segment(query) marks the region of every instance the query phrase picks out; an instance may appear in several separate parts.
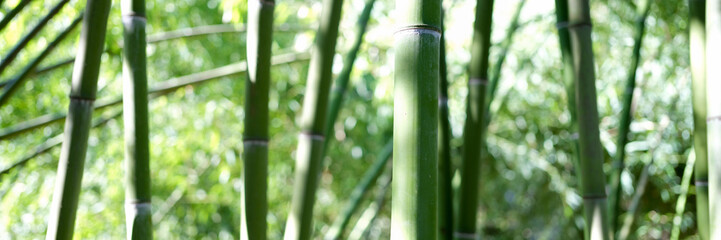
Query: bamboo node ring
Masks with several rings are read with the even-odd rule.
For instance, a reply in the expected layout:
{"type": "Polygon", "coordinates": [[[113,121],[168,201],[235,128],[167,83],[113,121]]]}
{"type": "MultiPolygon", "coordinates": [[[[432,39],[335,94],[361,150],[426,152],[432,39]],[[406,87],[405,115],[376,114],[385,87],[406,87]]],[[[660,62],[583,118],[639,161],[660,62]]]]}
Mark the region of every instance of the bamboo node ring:
{"type": "Polygon", "coordinates": [[[244,144],[260,146],[268,146],[268,142],[270,142],[266,139],[244,139],[243,142],[244,144]]]}
{"type": "Polygon", "coordinates": [[[417,25],[410,25],[403,27],[402,27],[395,32],[395,34],[405,33],[409,33],[414,34],[412,33],[425,34],[430,34],[438,38],[440,38],[442,32],[440,28],[430,25],[424,24],[421,24],[417,25]]]}
{"type": "Polygon", "coordinates": [[[695,185],[698,186],[708,186],[708,181],[695,181],[695,185]]]}
{"type": "Polygon", "coordinates": [[[72,95],[68,97],[72,100],[74,100],[84,102],[93,102],[97,99],[90,97],[74,96],[73,97],[72,95]]]}
{"type": "Polygon", "coordinates": [[[476,239],[478,238],[478,234],[474,233],[455,232],[454,232],[453,235],[455,238],[464,239],[476,239]]]}
{"type": "Polygon", "coordinates": [[[309,137],[311,140],[318,141],[324,141],[325,137],[324,135],[320,134],[315,134],[308,132],[301,132],[300,135],[303,136],[309,137]]]}
{"type": "Polygon", "coordinates": [[[469,85],[473,86],[480,85],[488,85],[488,79],[486,78],[473,78],[469,79],[469,85]]]}
{"type": "Polygon", "coordinates": [[[565,28],[571,29],[576,28],[580,28],[585,27],[592,28],[592,24],[589,22],[578,22],[580,23],[576,23],[570,24],[572,23],[566,23],[565,28]]]}
{"type": "Polygon", "coordinates": [[[717,116],[715,116],[709,117],[707,118],[707,122],[717,121],[721,121],[721,115],[717,116]]]}

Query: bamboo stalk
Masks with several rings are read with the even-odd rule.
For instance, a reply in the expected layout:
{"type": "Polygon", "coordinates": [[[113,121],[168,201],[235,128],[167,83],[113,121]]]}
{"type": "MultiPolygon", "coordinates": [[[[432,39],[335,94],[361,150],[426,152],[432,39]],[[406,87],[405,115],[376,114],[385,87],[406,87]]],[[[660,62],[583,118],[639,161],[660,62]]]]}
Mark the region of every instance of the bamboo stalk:
{"type": "Polygon", "coordinates": [[[312,235],[313,206],[315,201],[315,195],[322,165],[322,157],[325,138],[325,128],[327,119],[328,98],[332,77],[332,68],[343,0],[324,0],[319,29],[317,33],[310,64],[303,105],[302,117],[300,123],[301,132],[299,136],[296,161],[294,191],[289,216],[286,224],[284,240],[301,240],[310,239],[312,235]]]}
{"type": "Polygon", "coordinates": [[[689,0],[689,31],[690,59],[692,79],[692,97],[694,124],[694,146],[696,159],[695,163],[694,176],[696,191],[696,207],[697,227],[699,235],[702,240],[708,240],[710,231],[709,220],[708,158],[707,153],[707,128],[706,121],[707,117],[706,92],[705,31],[705,8],[706,0],[689,0]]]}
{"type": "Polygon", "coordinates": [[[721,94],[718,93],[721,88],[721,68],[717,67],[710,67],[721,62],[721,46],[717,43],[721,43],[721,0],[707,0],[706,5],[706,43],[715,43],[705,45],[706,55],[706,62],[709,67],[706,67],[707,114],[708,178],[709,212],[709,220],[710,232],[709,239],[721,239],[721,219],[721,107],[721,94]]]}
{"type": "Polygon", "coordinates": [[[124,33],[123,37],[124,41],[123,74],[123,98],[125,149],[125,187],[126,239],[153,239],[151,200],[150,154],[149,137],[148,106],[147,64],[146,49],[146,19],[145,0],[121,0],[121,10],[124,33]]]}
{"type": "MultiPolygon", "coordinates": [[[[212,80],[244,73],[247,66],[244,61],[213,69],[170,79],[157,84],[148,91],[150,96],[165,95],[180,88],[202,84],[212,80]]],[[[37,118],[26,121],[4,129],[0,129],[0,140],[14,137],[20,134],[64,120],[68,114],[60,113],[53,114],[47,114],[37,118]]],[[[294,53],[275,56],[272,60],[272,65],[277,65],[309,60],[309,56],[305,53],[294,53]]],[[[95,105],[94,109],[99,110],[122,103],[122,98],[108,99],[110,100],[99,101],[95,105]]]]}
{"type": "Polygon", "coordinates": [[[46,238],[47,239],[72,239],[78,201],[81,189],[82,177],[90,127],[90,122],[93,110],[93,103],[96,96],[98,78],[106,31],[107,23],[111,2],[110,0],[88,0],[86,8],[78,51],[78,60],[79,64],[75,64],[68,114],[65,129],[65,136],[58,166],[58,171],[46,238]]]}
{"type": "Polygon", "coordinates": [[[268,127],[269,111],[268,107],[270,79],[272,37],[273,27],[273,17],[275,4],[274,0],[249,0],[248,8],[247,61],[249,70],[245,82],[245,112],[246,116],[244,124],[243,141],[244,148],[243,157],[243,195],[241,199],[241,239],[267,239],[267,216],[268,146],[269,136],[268,127]]]}
{"type": "Polygon", "coordinates": [[[438,135],[438,101],[441,24],[441,0],[396,0],[396,8],[400,16],[397,22],[400,27],[395,34],[394,128],[392,202],[391,231],[391,239],[436,239],[438,235],[437,215],[438,135]]]}
{"type": "Polygon", "coordinates": [[[682,178],[681,185],[680,193],[676,205],[676,209],[675,215],[673,219],[673,226],[670,239],[673,240],[678,240],[681,232],[680,228],[685,207],[690,184],[694,169],[696,158],[695,153],[693,148],[689,154],[684,171],[682,178]]]}
{"type": "Polygon", "coordinates": [[[462,165],[460,169],[461,182],[459,188],[458,219],[454,238],[459,239],[478,239],[477,228],[478,224],[477,219],[481,159],[484,143],[483,139],[485,123],[485,103],[488,80],[489,53],[493,8],[494,0],[477,0],[473,39],[471,50],[471,57],[468,87],[469,91],[467,100],[466,117],[463,137],[464,141],[462,165]]]}
{"type": "MultiPolygon", "coordinates": [[[[327,123],[325,129],[325,134],[329,134],[332,133],[333,127],[336,121],[345,98],[345,94],[349,84],[351,72],[352,72],[354,63],[360,49],[371,13],[375,0],[366,0],[365,6],[358,18],[356,26],[357,30],[357,33],[351,48],[347,54],[343,62],[344,64],[342,70],[335,80],[335,82],[331,94],[330,106],[328,112],[327,123]]],[[[324,141],[324,155],[330,141],[324,141]]]]}
{"type": "Polygon", "coordinates": [[[650,11],[651,1],[647,0],[641,0],[637,9],[638,10],[635,22],[634,44],[633,48],[630,68],[628,70],[628,76],[623,96],[623,102],[619,125],[619,132],[617,142],[617,149],[611,174],[611,187],[609,203],[609,211],[610,227],[612,232],[616,232],[618,228],[618,217],[622,211],[620,204],[622,198],[621,185],[621,175],[625,167],[625,147],[629,139],[629,130],[632,119],[632,113],[633,93],[635,88],[636,74],[640,60],[640,54],[643,38],[645,31],[645,21],[650,11]]]}
{"type": "Polygon", "coordinates": [[[60,2],[53,7],[48,14],[41,19],[35,27],[18,42],[2,60],[0,63],[0,74],[4,72],[5,70],[10,64],[16,58],[19,53],[29,42],[31,40],[46,26],[50,19],[52,19],[70,0],[60,0],[60,2]]]}
{"type": "MultiPolygon", "coordinates": [[[[500,78],[503,65],[506,57],[508,53],[513,42],[513,38],[515,33],[518,29],[520,25],[519,21],[521,12],[524,6],[525,6],[526,0],[520,0],[512,17],[511,22],[506,32],[505,39],[501,47],[501,52],[498,57],[492,70],[492,74],[489,83],[487,92],[486,107],[485,113],[488,113],[490,109],[490,105],[494,99],[497,88],[500,78]]],[[[486,121],[488,123],[490,119],[486,121]]]]}
{"type": "Polygon", "coordinates": [[[4,105],[17,90],[27,79],[30,76],[34,74],[37,67],[63,40],[78,26],[82,19],[82,15],[78,17],[46,47],[36,58],[32,60],[19,75],[9,82],[7,84],[4,88],[3,94],[0,97],[0,106],[4,105]]]}
{"type": "Polygon", "coordinates": [[[648,183],[649,171],[650,166],[653,165],[653,159],[644,166],[641,172],[636,190],[629,206],[629,210],[626,214],[623,225],[619,231],[618,236],[618,240],[626,240],[630,235],[633,224],[635,220],[641,197],[642,197],[645,192],[645,189],[648,183]]]}
{"type": "MultiPolygon", "coordinates": [[[[28,77],[31,77],[37,75],[46,73],[60,68],[65,66],[70,65],[75,61],[75,58],[73,57],[50,65],[36,70],[30,73],[28,77]]],[[[7,80],[3,82],[0,82],[0,88],[4,87],[12,82],[17,81],[17,77],[14,77],[14,78],[7,80]]]]}
{"type": "Polygon", "coordinates": [[[386,181],[380,185],[378,190],[378,194],[373,202],[364,211],[348,237],[349,240],[369,239],[368,235],[372,226],[374,222],[380,214],[386,202],[386,196],[389,191],[390,186],[392,181],[392,177],[388,177],[386,181]]]}
{"type": "Polygon", "coordinates": [[[0,31],[2,31],[18,13],[28,5],[31,1],[32,0],[21,0],[11,11],[7,12],[3,18],[0,22],[0,31]]]}
{"type": "Polygon", "coordinates": [[[452,135],[449,118],[448,95],[448,87],[445,34],[442,32],[445,30],[444,23],[445,10],[442,10],[440,47],[439,52],[439,89],[438,106],[439,110],[438,131],[438,224],[439,238],[449,240],[453,238],[453,193],[452,180],[453,174],[450,143],[452,135]]]}
{"type": "Polygon", "coordinates": [[[591,22],[589,0],[568,0],[569,23],[567,25],[574,64],[573,73],[576,80],[575,89],[576,106],[579,126],[579,176],[581,191],[584,201],[584,213],[586,226],[584,230],[585,239],[595,240],[600,239],[610,239],[607,218],[607,208],[605,188],[605,176],[602,169],[603,161],[603,150],[601,146],[599,135],[599,122],[595,84],[594,61],[591,36],[591,22]]]}
{"type": "Polygon", "coordinates": [[[363,198],[383,172],[391,156],[392,152],[393,143],[392,139],[389,139],[373,164],[364,174],[361,180],[351,193],[348,204],[344,208],[339,217],[334,221],[324,239],[342,239],[344,230],[348,225],[353,214],[358,209],[363,198]]]}

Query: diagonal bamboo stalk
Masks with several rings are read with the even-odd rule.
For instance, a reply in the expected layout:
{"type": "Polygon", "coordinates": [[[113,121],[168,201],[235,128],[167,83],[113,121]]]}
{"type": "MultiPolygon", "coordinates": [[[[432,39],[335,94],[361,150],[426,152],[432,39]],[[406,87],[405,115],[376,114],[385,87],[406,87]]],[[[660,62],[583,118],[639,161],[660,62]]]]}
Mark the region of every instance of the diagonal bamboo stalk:
{"type": "Polygon", "coordinates": [[[69,108],[65,126],[65,136],[58,166],[58,171],[48,224],[46,239],[53,239],[68,240],[73,238],[74,227],[79,196],[81,191],[81,185],[91,119],[93,110],[93,103],[96,97],[97,83],[100,68],[101,56],[103,52],[107,23],[111,2],[110,0],[88,0],[86,8],[78,51],[78,62],[75,66],[73,77],[69,108]]]}
{"type": "Polygon", "coordinates": [[[312,224],[315,195],[320,175],[327,117],[329,88],[332,80],[332,68],[337,38],[343,0],[324,0],[319,27],[313,49],[307,80],[300,126],[301,132],[299,136],[295,172],[294,190],[284,236],[284,240],[303,240],[311,238],[313,229],[312,224]]]}
{"type": "MultiPolygon", "coordinates": [[[[491,78],[489,82],[486,103],[486,108],[485,112],[488,113],[492,102],[494,99],[498,84],[500,79],[502,68],[511,46],[513,43],[513,38],[517,30],[522,26],[519,22],[521,12],[525,6],[526,0],[520,0],[513,15],[511,22],[506,32],[505,39],[501,47],[501,52],[498,57],[492,70],[491,78]]],[[[489,118],[486,122],[488,125],[489,118]]]]}
{"type": "Polygon", "coordinates": [[[605,176],[602,169],[603,161],[603,151],[599,136],[599,121],[595,85],[594,60],[591,36],[591,21],[589,0],[568,0],[568,14],[569,18],[568,25],[564,26],[568,29],[573,59],[573,72],[575,80],[575,94],[579,128],[579,178],[584,204],[585,227],[584,231],[585,239],[595,240],[610,239],[607,218],[607,208],[605,188],[605,176]]]}
{"type": "Polygon", "coordinates": [[[680,228],[689,190],[689,188],[694,170],[695,163],[696,159],[695,153],[693,147],[689,154],[684,171],[680,185],[681,186],[680,193],[678,199],[676,203],[676,211],[673,220],[673,228],[672,228],[670,240],[678,240],[681,232],[680,228]]]}
{"type": "Polygon", "coordinates": [[[437,218],[438,214],[437,198],[438,152],[438,102],[440,70],[440,44],[442,17],[441,11],[442,5],[440,0],[396,0],[396,9],[401,17],[397,18],[398,29],[394,36],[395,60],[394,93],[393,169],[392,196],[391,239],[435,239],[438,234],[437,218]]]}
{"type": "Polygon", "coordinates": [[[43,17],[33,29],[26,35],[11,49],[9,53],[5,55],[0,63],[0,73],[1,75],[10,64],[16,58],[19,53],[47,24],[70,0],[60,0],[60,2],[53,7],[47,15],[43,17]]]}
{"type": "Polygon", "coordinates": [[[477,213],[478,207],[480,172],[482,151],[485,147],[483,139],[486,103],[485,103],[488,80],[489,50],[494,0],[477,0],[476,5],[476,10],[473,39],[471,51],[471,59],[468,86],[468,93],[466,112],[466,121],[463,136],[464,141],[462,165],[460,169],[461,182],[459,188],[458,211],[458,219],[454,237],[460,239],[477,238],[477,213]]]}
{"type": "Polygon", "coordinates": [[[708,158],[707,149],[707,128],[706,121],[707,117],[706,94],[706,61],[705,48],[706,44],[705,39],[705,8],[706,0],[689,0],[689,31],[690,59],[692,78],[692,98],[694,126],[694,146],[696,159],[695,164],[694,184],[696,188],[696,208],[697,226],[700,239],[704,240],[708,240],[710,231],[709,220],[708,158]]]}
{"type": "MultiPolygon", "coordinates": [[[[201,72],[170,79],[157,84],[148,91],[151,96],[164,95],[183,87],[200,84],[223,77],[232,76],[246,72],[246,64],[244,61],[201,72]]],[[[13,126],[0,130],[0,140],[11,138],[23,133],[61,121],[65,119],[68,114],[60,113],[49,114],[17,124],[13,126]]],[[[272,65],[277,65],[309,60],[308,53],[292,53],[273,57],[272,61],[272,65]]],[[[94,109],[99,110],[122,103],[122,97],[100,101],[95,105],[94,109]]]]}
{"type": "Polygon", "coordinates": [[[391,156],[392,152],[393,142],[391,138],[385,145],[383,149],[378,155],[376,160],[368,170],[364,174],[361,180],[351,193],[348,204],[344,208],[339,217],[334,221],[324,239],[342,239],[345,227],[346,228],[354,212],[358,210],[363,198],[383,172],[391,156]]]}
{"type": "Polygon", "coordinates": [[[125,147],[125,189],[126,239],[153,239],[151,200],[150,154],[148,112],[147,59],[146,54],[146,31],[145,0],[121,0],[121,9],[124,35],[123,78],[123,107],[125,147]]]}
{"type": "Polygon", "coordinates": [[[0,22],[0,31],[2,31],[18,13],[26,7],[32,0],[21,0],[11,11],[7,12],[3,18],[0,22]]]}
{"type": "Polygon", "coordinates": [[[628,77],[623,96],[623,103],[619,126],[619,133],[617,143],[617,149],[611,174],[611,187],[609,203],[609,211],[610,227],[612,232],[616,232],[618,228],[618,217],[622,211],[620,204],[622,197],[620,182],[621,182],[621,174],[625,167],[625,147],[629,139],[629,131],[632,118],[632,111],[633,93],[635,88],[636,74],[640,61],[640,54],[643,38],[645,31],[645,21],[649,14],[652,0],[642,0],[638,8],[638,15],[635,22],[635,26],[634,43],[632,55],[631,65],[628,71],[628,77]]]}
{"type": "Polygon", "coordinates": [[[268,127],[269,111],[268,107],[269,97],[270,75],[273,22],[273,17],[275,4],[274,0],[248,0],[248,16],[247,53],[248,73],[245,82],[245,115],[243,142],[244,147],[243,158],[243,186],[241,202],[241,239],[267,239],[267,215],[268,209],[267,196],[268,174],[268,152],[269,132],[268,127]]]}
{"type": "Polygon", "coordinates": [[[45,48],[36,58],[32,60],[19,75],[7,83],[7,85],[2,89],[4,90],[2,95],[0,95],[0,107],[4,105],[17,90],[28,78],[30,76],[36,73],[35,69],[36,69],[40,62],[42,62],[71,32],[78,26],[82,19],[82,15],[78,17],[45,48]]]}
{"type": "Polygon", "coordinates": [[[361,215],[361,216],[349,235],[348,239],[353,240],[366,239],[370,239],[368,236],[372,227],[374,222],[381,213],[384,206],[387,201],[386,196],[390,190],[392,178],[388,177],[379,187],[378,194],[375,199],[361,215]]]}

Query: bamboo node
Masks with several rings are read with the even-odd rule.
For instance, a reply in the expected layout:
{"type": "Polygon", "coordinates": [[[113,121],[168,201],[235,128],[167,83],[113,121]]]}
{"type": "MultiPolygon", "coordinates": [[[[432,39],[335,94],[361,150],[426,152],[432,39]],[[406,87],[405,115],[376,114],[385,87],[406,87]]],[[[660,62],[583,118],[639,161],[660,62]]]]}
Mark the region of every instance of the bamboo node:
{"type": "Polygon", "coordinates": [[[324,141],[325,137],[324,135],[320,134],[316,134],[309,132],[301,132],[300,135],[303,136],[309,137],[311,140],[320,141],[324,141]]]}
{"type": "Polygon", "coordinates": [[[488,85],[488,79],[486,78],[473,78],[469,79],[469,85],[473,86],[482,85],[488,85]]]}
{"type": "Polygon", "coordinates": [[[556,28],[559,30],[566,28],[568,28],[569,22],[565,21],[563,22],[557,22],[556,24],[556,28]]]}
{"type": "Polygon", "coordinates": [[[582,199],[587,200],[605,200],[607,198],[606,195],[586,195],[582,197],[584,198],[582,199]]]}
{"type": "Polygon", "coordinates": [[[403,27],[402,27],[395,32],[395,34],[407,33],[414,34],[429,34],[434,36],[438,38],[440,38],[442,31],[440,28],[430,25],[425,24],[422,24],[418,25],[410,25],[403,27]]]}
{"type": "Polygon", "coordinates": [[[474,233],[455,232],[454,232],[453,234],[454,238],[463,239],[478,239],[478,234],[474,233]]]}
{"type": "Polygon", "coordinates": [[[268,146],[269,141],[266,139],[244,139],[243,142],[245,144],[251,145],[268,146]]]}
{"type": "Polygon", "coordinates": [[[707,187],[708,185],[708,181],[695,181],[695,186],[702,186],[707,187]]]}
{"type": "Polygon", "coordinates": [[[721,115],[717,116],[712,116],[707,118],[707,122],[717,121],[721,121],[721,115]]]}
{"type": "Polygon", "coordinates": [[[580,28],[585,27],[592,28],[592,24],[589,22],[580,22],[576,23],[572,23],[574,24],[566,23],[564,27],[569,29],[580,28]]]}
{"type": "Polygon", "coordinates": [[[438,99],[438,103],[439,107],[444,107],[448,105],[448,98],[446,97],[439,97],[438,99]]]}
{"type": "Polygon", "coordinates": [[[73,96],[72,95],[68,97],[72,100],[84,102],[94,102],[96,99],[92,97],[73,96]]]}

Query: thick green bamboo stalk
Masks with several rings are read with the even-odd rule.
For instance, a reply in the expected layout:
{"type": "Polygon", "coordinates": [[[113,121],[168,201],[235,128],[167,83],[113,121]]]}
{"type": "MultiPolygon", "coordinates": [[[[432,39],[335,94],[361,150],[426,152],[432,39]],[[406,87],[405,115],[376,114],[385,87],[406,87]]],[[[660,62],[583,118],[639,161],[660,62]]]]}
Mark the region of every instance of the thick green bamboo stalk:
{"type": "Polygon", "coordinates": [[[294,191],[289,216],[286,224],[284,240],[305,240],[311,238],[313,229],[312,224],[315,195],[320,175],[327,117],[329,91],[332,78],[332,68],[343,0],[324,0],[319,29],[316,35],[316,39],[313,48],[303,105],[303,111],[300,126],[301,132],[299,136],[296,161],[294,191]]]}
{"type": "Polygon", "coordinates": [[[709,220],[708,171],[707,142],[707,127],[706,122],[707,116],[706,112],[707,108],[706,103],[706,57],[705,48],[706,44],[705,37],[705,8],[706,0],[689,0],[689,31],[690,59],[692,79],[692,97],[694,124],[694,146],[696,159],[695,164],[694,174],[696,190],[696,207],[697,227],[699,235],[702,240],[708,240],[710,231],[709,220]]]}
{"type": "MultiPolygon", "coordinates": [[[[214,80],[243,73],[246,71],[247,64],[244,61],[213,69],[170,79],[157,84],[149,90],[149,95],[152,96],[164,95],[183,87],[202,84],[214,80]]],[[[0,130],[0,140],[10,138],[26,132],[64,120],[68,114],[60,113],[49,114],[17,124],[13,126],[0,130]]],[[[287,64],[302,61],[310,59],[307,53],[294,53],[274,56],[272,60],[272,65],[287,64]]],[[[94,108],[98,110],[102,109],[122,103],[122,98],[116,98],[98,102],[94,108]]]]}
{"type": "MultiPolygon", "coordinates": [[[[329,134],[332,132],[334,124],[337,119],[339,113],[345,97],[346,90],[349,84],[350,78],[354,63],[361,46],[370,16],[375,0],[367,0],[364,8],[358,18],[356,26],[357,28],[357,33],[351,48],[343,61],[344,65],[342,70],[335,80],[335,82],[331,94],[330,107],[328,113],[327,122],[325,130],[325,134],[329,134]]],[[[325,156],[325,151],[327,150],[329,141],[325,141],[323,149],[325,156]]]]}
{"type": "Polygon", "coordinates": [[[721,239],[721,206],[721,99],[721,68],[714,65],[721,63],[721,45],[717,44],[721,42],[721,0],[708,0],[706,3],[706,42],[712,44],[706,44],[706,61],[707,65],[706,70],[707,111],[708,177],[709,213],[709,220],[710,232],[709,239],[721,239]]]}
{"type": "Polygon", "coordinates": [[[273,17],[275,4],[274,0],[248,0],[248,32],[246,40],[248,70],[245,82],[245,112],[246,116],[244,124],[243,141],[244,148],[243,157],[244,166],[243,171],[243,195],[241,199],[241,239],[260,240],[267,239],[267,223],[266,216],[268,211],[267,206],[268,150],[269,132],[268,128],[269,110],[268,106],[269,98],[271,55],[273,24],[273,17]]]}
{"type": "Polygon", "coordinates": [[[397,17],[399,29],[395,34],[394,127],[392,202],[391,239],[437,239],[438,235],[437,215],[438,135],[438,101],[441,24],[441,0],[396,0],[397,17]]]}
{"type": "Polygon", "coordinates": [[[125,182],[126,186],[125,197],[126,229],[127,239],[153,239],[151,201],[150,153],[149,138],[148,106],[147,62],[146,51],[146,31],[145,0],[121,0],[121,8],[124,33],[123,80],[123,99],[125,146],[125,182]]]}
{"type": "MultiPolygon", "coordinates": [[[[680,228],[685,207],[687,199],[688,192],[695,166],[695,162],[697,159],[695,155],[694,149],[693,148],[688,157],[682,178],[680,186],[681,187],[680,192],[678,199],[676,203],[676,209],[675,215],[673,219],[673,228],[672,228],[670,240],[678,240],[681,232],[680,228]]],[[[701,235],[700,231],[701,229],[699,227],[699,235],[701,235]]]]}
{"type": "Polygon", "coordinates": [[[617,149],[614,161],[611,176],[611,187],[609,203],[609,215],[611,231],[615,233],[618,229],[618,217],[622,211],[620,204],[622,197],[620,182],[621,182],[621,175],[625,167],[625,147],[629,139],[629,131],[632,118],[632,112],[631,112],[636,79],[636,74],[640,60],[640,54],[643,38],[645,31],[645,21],[649,13],[652,0],[641,0],[637,8],[638,11],[635,23],[634,43],[631,61],[627,76],[628,76],[623,96],[623,102],[619,125],[619,132],[617,142],[617,149]]]}
{"type": "Polygon", "coordinates": [[[61,0],[58,4],[53,7],[48,14],[43,17],[33,29],[26,35],[5,55],[0,63],[0,74],[4,72],[4,71],[17,56],[22,49],[42,30],[53,17],[70,1],[68,0],[61,0]]]}
{"type": "Polygon", "coordinates": [[[474,239],[478,238],[476,226],[478,226],[477,218],[480,172],[482,151],[484,143],[483,138],[485,126],[485,103],[488,80],[489,51],[493,9],[494,0],[477,0],[473,39],[471,50],[471,57],[468,87],[469,92],[467,100],[466,119],[463,136],[464,141],[462,165],[460,169],[461,182],[459,187],[458,220],[454,235],[456,239],[474,239]]]}
{"type": "Polygon", "coordinates": [[[3,18],[0,22],[0,31],[2,31],[18,13],[28,5],[32,0],[21,0],[11,11],[7,12],[3,18]]]}
{"type": "Polygon", "coordinates": [[[324,239],[342,239],[344,231],[348,224],[354,212],[358,209],[363,198],[380,176],[385,168],[389,159],[391,158],[393,143],[392,139],[389,139],[373,164],[364,174],[361,180],[351,193],[348,204],[344,208],[340,215],[333,223],[330,229],[324,239]]]}
{"type": "Polygon", "coordinates": [[[576,82],[576,89],[575,94],[579,128],[579,175],[581,191],[584,201],[584,212],[586,226],[584,230],[586,239],[596,240],[601,239],[605,240],[610,238],[607,219],[607,208],[605,188],[605,176],[602,169],[603,161],[603,150],[601,146],[599,135],[599,118],[598,114],[595,84],[594,61],[591,36],[591,21],[589,0],[568,0],[569,20],[568,27],[574,65],[573,72],[576,82]]]}
{"type": "MultiPolygon", "coordinates": [[[[438,106],[439,110],[438,131],[438,220],[439,238],[449,240],[453,238],[453,196],[452,177],[453,173],[450,142],[452,138],[452,134],[449,119],[448,94],[448,88],[445,33],[443,34],[444,27],[443,17],[441,27],[442,31],[439,56],[439,89],[438,106]]],[[[442,11],[442,17],[445,15],[442,11]]]]}
{"type": "Polygon", "coordinates": [[[40,63],[69,35],[82,20],[82,16],[79,16],[62,32],[51,42],[49,44],[38,56],[29,63],[21,73],[11,81],[3,88],[3,93],[0,97],[0,106],[4,105],[16,91],[28,78],[30,76],[35,73],[35,70],[40,63]]]}
{"type": "Polygon", "coordinates": [[[93,103],[96,97],[97,83],[100,68],[101,56],[103,52],[107,23],[111,2],[110,0],[88,0],[86,8],[78,51],[77,58],[74,70],[68,115],[65,126],[65,136],[58,166],[58,171],[46,238],[66,240],[72,239],[78,201],[81,189],[83,170],[93,109],[93,103]]]}

